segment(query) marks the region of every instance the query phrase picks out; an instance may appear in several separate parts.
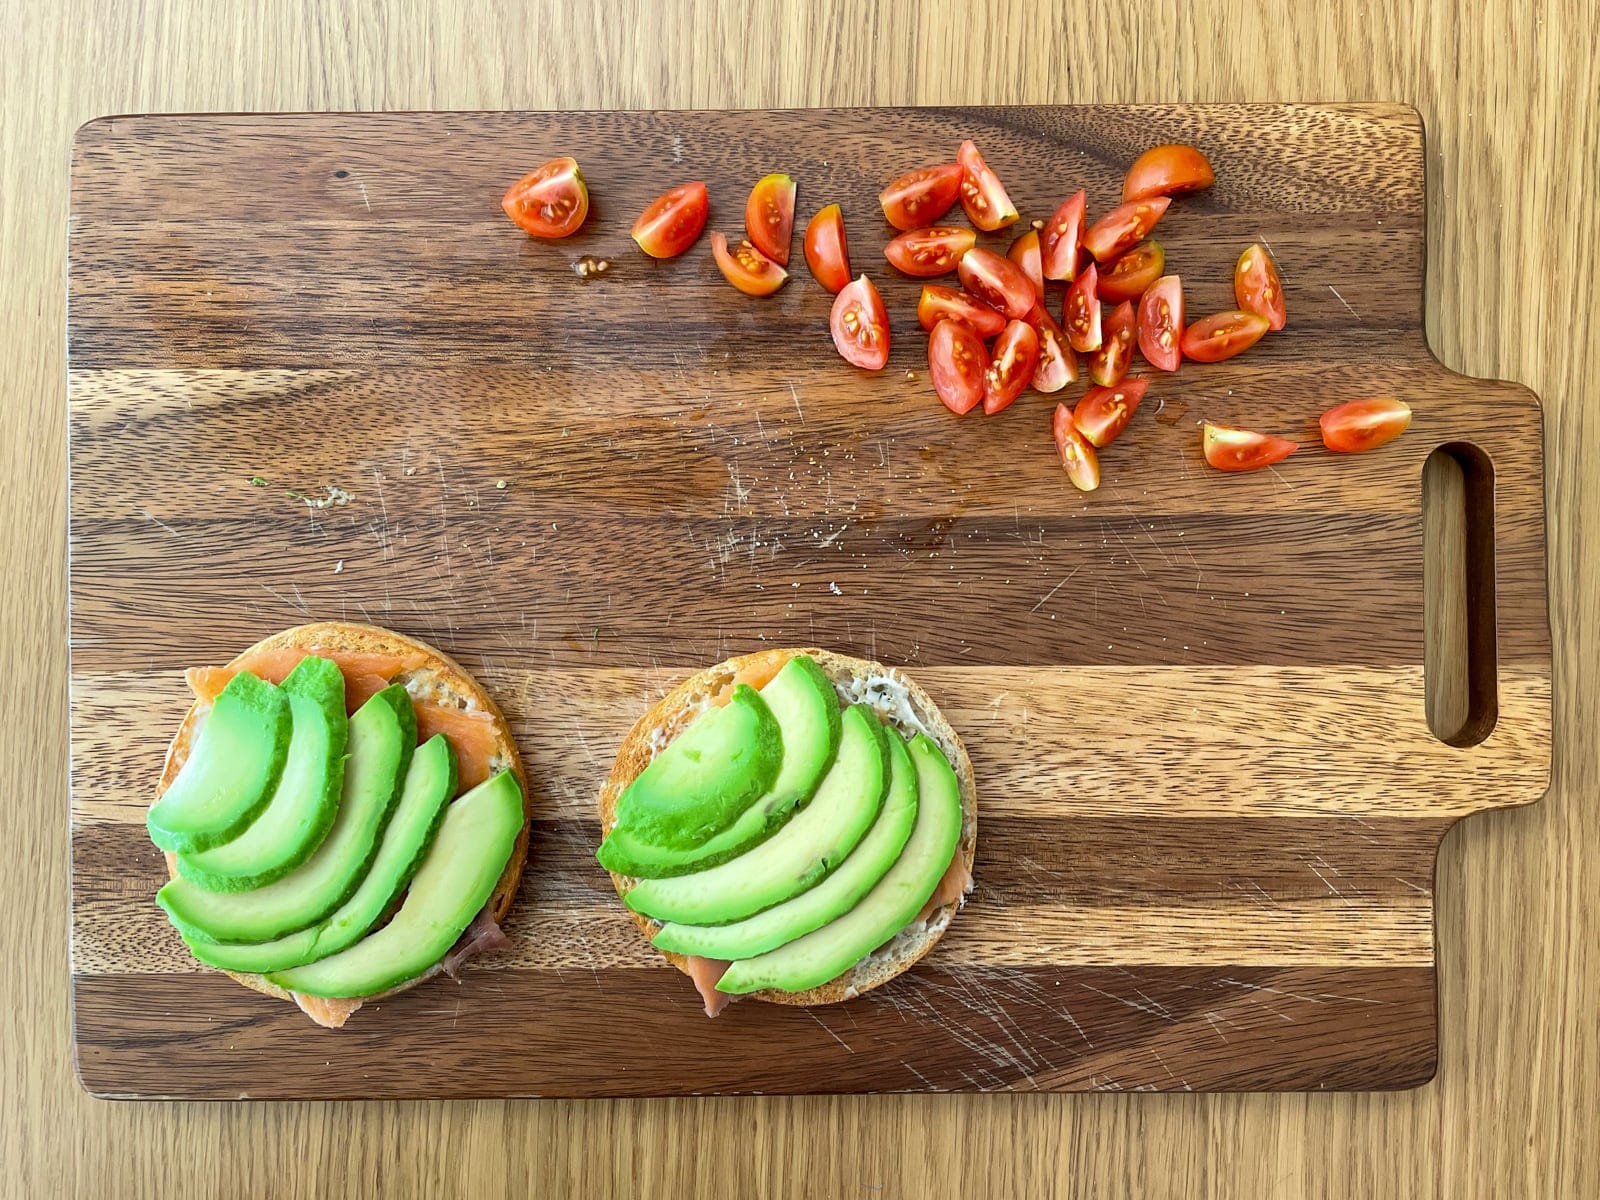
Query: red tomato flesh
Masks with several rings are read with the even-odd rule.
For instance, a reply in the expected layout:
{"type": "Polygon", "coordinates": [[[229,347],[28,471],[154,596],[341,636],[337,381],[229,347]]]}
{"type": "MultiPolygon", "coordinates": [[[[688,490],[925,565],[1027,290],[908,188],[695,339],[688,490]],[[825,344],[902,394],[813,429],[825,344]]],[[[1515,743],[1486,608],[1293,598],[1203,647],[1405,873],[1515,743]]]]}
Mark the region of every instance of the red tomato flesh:
{"type": "Polygon", "coordinates": [[[923,328],[931,332],[939,321],[947,319],[957,321],[970,329],[983,339],[994,337],[1005,328],[1006,317],[962,291],[934,284],[925,284],[918,304],[918,319],[923,328]]]}
{"type": "Polygon", "coordinates": [[[1139,348],[1147,361],[1160,370],[1175,371],[1181,362],[1185,311],[1180,276],[1172,275],[1160,278],[1146,290],[1139,302],[1136,325],[1139,348]]]}
{"type": "Polygon", "coordinates": [[[753,296],[768,296],[781,288],[788,278],[787,270],[769,259],[747,241],[742,241],[730,252],[727,236],[715,231],[711,236],[713,256],[724,277],[740,291],[753,296]]]}
{"type": "Polygon", "coordinates": [[[1288,439],[1235,427],[1204,422],[1202,443],[1204,456],[1209,465],[1219,470],[1231,472],[1253,471],[1281,461],[1297,450],[1297,443],[1288,439]]]}
{"type": "Polygon", "coordinates": [[[949,163],[913,171],[894,180],[879,194],[880,204],[889,223],[899,230],[908,231],[931,225],[945,215],[959,198],[963,173],[960,164],[949,163]]]}
{"type": "Polygon", "coordinates": [[[990,364],[983,378],[983,404],[986,415],[993,415],[1010,406],[1033,378],[1039,358],[1039,340],[1033,327],[1020,319],[1009,322],[996,341],[990,364]]]}
{"type": "Polygon", "coordinates": [[[963,255],[975,245],[976,235],[972,230],[946,226],[933,226],[900,234],[885,246],[885,257],[898,271],[914,277],[932,277],[948,273],[956,268],[963,255]]]}
{"type": "Polygon", "coordinates": [[[1037,303],[1034,286],[1022,269],[1008,259],[982,247],[971,247],[959,259],[958,272],[964,289],[981,302],[1015,320],[1022,318],[1037,303]]]}
{"type": "Polygon", "coordinates": [[[1058,391],[1078,378],[1078,365],[1076,354],[1071,350],[1064,332],[1043,306],[1034,307],[1024,318],[1033,328],[1039,342],[1039,355],[1031,385],[1035,390],[1048,394],[1058,391]]]}
{"type": "Polygon", "coordinates": [[[1098,292],[1102,300],[1115,304],[1124,301],[1137,301],[1161,275],[1165,265],[1165,250],[1159,241],[1146,240],[1118,258],[1109,270],[1099,274],[1098,292]]]}
{"type": "Polygon", "coordinates": [[[1235,356],[1256,343],[1270,328],[1268,320],[1259,314],[1236,310],[1209,315],[1184,329],[1181,342],[1183,356],[1198,362],[1217,362],[1235,356]]]}
{"type": "Polygon", "coordinates": [[[1100,472],[1098,458],[1094,449],[1074,423],[1072,409],[1064,403],[1059,403],[1053,413],[1052,432],[1062,466],[1073,485],[1081,491],[1093,491],[1100,485],[1100,472]]]}
{"type": "Polygon", "coordinates": [[[1083,245],[1098,262],[1105,262],[1120,256],[1145,238],[1170,205],[1171,200],[1163,195],[1124,204],[1113,209],[1088,229],[1083,238],[1083,245]]]}
{"type": "Polygon", "coordinates": [[[1405,403],[1393,398],[1372,398],[1353,401],[1335,407],[1322,414],[1319,422],[1324,444],[1329,450],[1340,453],[1359,453],[1377,448],[1397,438],[1408,428],[1412,418],[1412,411],[1405,403]]]}
{"type": "Polygon", "coordinates": [[[1091,356],[1089,372],[1094,383],[1102,387],[1113,387],[1123,379],[1131,363],[1135,332],[1134,310],[1131,302],[1125,301],[1104,318],[1102,344],[1091,356]]]}
{"type": "Polygon", "coordinates": [[[935,391],[946,407],[959,415],[971,411],[983,398],[985,376],[989,366],[989,356],[982,340],[970,329],[954,320],[945,320],[937,323],[932,332],[929,343],[929,368],[935,391]]]}
{"type": "Polygon", "coordinates": [[[1057,209],[1040,231],[1043,275],[1047,279],[1065,281],[1075,278],[1078,273],[1078,262],[1086,219],[1086,192],[1082,188],[1057,209]]]}
{"type": "Polygon", "coordinates": [[[1211,164],[1204,154],[1194,147],[1186,144],[1168,144],[1154,147],[1144,152],[1134,161],[1125,178],[1122,199],[1127,202],[1163,195],[1168,196],[1187,194],[1210,187],[1214,183],[1215,175],[1211,164]]]}
{"type": "Polygon", "coordinates": [[[1234,278],[1234,292],[1239,309],[1266,317],[1272,331],[1282,330],[1286,324],[1286,309],[1281,279],[1271,254],[1262,244],[1256,243],[1247,248],[1237,261],[1234,278]]]}
{"type": "Polygon", "coordinates": [[[838,294],[851,280],[845,230],[840,205],[830,204],[819,211],[807,226],[803,247],[806,260],[813,277],[829,291],[838,294]]]}
{"type": "Polygon", "coordinates": [[[755,186],[748,197],[745,212],[746,233],[751,243],[767,257],[781,266],[787,266],[789,261],[797,186],[794,180],[786,174],[776,173],[763,177],[755,186]]]}
{"type": "Polygon", "coordinates": [[[958,151],[958,163],[962,170],[960,197],[963,208],[972,224],[982,231],[994,231],[1018,221],[1018,213],[1001,182],[985,161],[974,143],[970,139],[963,142],[958,151]]]}
{"type": "Polygon", "coordinates": [[[550,239],[564,238],[577,231],[587,216],[589,205],[587,188],[577,162],[568,156],[548,161],[513,184],[502,197],[502,208],[517,225],[532,236],[550,239]]]}
{"type": "Polygon", "coordinates": [[[1063,322],[1072,349],[1081,353],[1087,353],[1098,349],[1103,341],[1101,305],[1097,292],[1097,269],[1092,261],[1070,286],[1065,296],[1063,322]]]}
{"type": "Polygon", "coordinates": [[[1044,279],[1042,271],[1041,246],[1039,233],[1029,230],[1016,239],[1008,251],[1007,258],[1021,268],[1034,287],[1037,300],[1042,303],[1044,296],[1044,279]]]}
{"type": "Polygon", "coordinates": [[[1131,379],[1112,387],[1103,386],[1090,389],[1074,410],[1073,421],[1077,428],[1096,449],[1106,447],[1125,429],[1142,400],[1148,387],[1147,380],[1131,379]]]}
{"type": "Polygon", "coordinates": [[[830,330],[833,341],[840,355],[853,365],[866,370],[880,370],[887,364],[890,347],[890,331],[887,314],[879,292],[867,276],[862,275],[839,292],[833,303],[830,315],[830,330]]]}
{"type": "Polygon", "coordinates": [[[656,259],[667,259],[682,254],[698,239],[706,223],[709,211],[708,193],[705,183],[697,181],[675,187],[653,201],[633,224],[631,236],[645,253],[656,259]]]}

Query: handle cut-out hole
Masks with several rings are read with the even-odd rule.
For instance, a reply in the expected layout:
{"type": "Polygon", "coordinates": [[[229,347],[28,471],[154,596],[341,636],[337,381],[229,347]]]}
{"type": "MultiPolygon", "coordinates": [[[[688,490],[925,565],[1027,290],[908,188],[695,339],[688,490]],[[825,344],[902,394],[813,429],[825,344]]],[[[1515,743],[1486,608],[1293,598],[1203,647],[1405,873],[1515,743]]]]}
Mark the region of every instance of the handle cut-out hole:
{"type": "Polygon", "coordinates": [[[1495,597],[1494,478],[1491,460],[1474,445],[1459,443],[1438,447],[1426,461],[1423,473],[1425,640],[1425,697],[1427,720],[1434,735],[1451,746],[1466,747],[1481,743],[1495,727],[1498,715],[1495,597]]]}

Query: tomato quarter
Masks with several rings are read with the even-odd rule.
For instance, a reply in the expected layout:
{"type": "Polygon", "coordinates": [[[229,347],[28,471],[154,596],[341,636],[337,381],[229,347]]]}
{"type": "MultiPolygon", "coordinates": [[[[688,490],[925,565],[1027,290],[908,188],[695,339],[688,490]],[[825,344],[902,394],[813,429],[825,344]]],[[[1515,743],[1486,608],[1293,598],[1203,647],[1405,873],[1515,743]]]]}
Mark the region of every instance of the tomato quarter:
{"type": "Polygon", "coordinates": [[[1022,269],[1008,259],[980,246],[968,249],[960,258],[958,272],[963,288],[978,300],[1013,320],[1022,318],[1037,303],[1034,286],[1022,269]]]}
{"type": "Polygon", "coordinates": [[[1211,186],[1215,179],[1214,170],[1205,155],[1193,146],[1182,144],[1168,144],[1151,148],[1140,155],[1131,166],[1125,178],[1122,198],[1126,202],[1164,195],[1169,196],[1191,193],[1211,186]]]}
{"type": "Polygon", "coordinates": [[[703,182],[693,182],[673,188],[652,202],[634,223],[631,236],[645,253],[656,259],[671,258],[683,253],[698,239],[707,221],[709,206],[707,187],[703,182]]]}
{"type": "Polygon", "coordinates": [[[513,184],[502,197],[502,208],[515,223],[531,236],[551,239],[563,238],[577,231],[587,216],[589,205],[587,188],[577,161],[568,156],[548,161],[513,184]]]}
{"type": "Polygon", "coordinates": [[[1044,279],[1042,270],[1040,234],[1030,229],[1015,240],[1008,252],[1007,258],[1018,265],[1033,284],[1037,300],[1042,303],[1044,296],[1044,279]]]}
{"type": "Polygon", "coordinates": [[[887,364],[890,347],[890,332],[887,314],[879,292],[867,276],[862,275],[839,292],[833,303],[830,315],[830,330],[833,341],[840,355],[853,365],[866,370],[880,370],[887,364]]]}
{"type": "Polygon", "coordinates": [[[1097,261],[1104,262],[1119,256],[1144,239],[1172,203],[1168,197],[1158,196],[1123,204],[1113,209],[1088,229],[1084,236],[1083,245],[1097,261]]]}
{"type": "Polygon", "coordinates": [[[1071,348],[1081,353],[1087,353],[1099,349],[1103,339],[1101,316],[1101,304],[1097,294],[1097,269],[1092,261],[1070,286],[1065,296],[1063,322],[1071,348]]]}
{"type": "Polygon", "coordinates": [[[967,140],[962,142],[958,152],[958,163],[962,170],[960,189],[960,200],[969,219],[979,230],[994,231],[1013,223],[1018,219],[1018,213],[998,178],[982,157],[974,142],[967,140]]]}
{"type": "Polygon", "coordinates": [[[742,241],[730,252],[727,236],[715,231],[711,236],[713,256],[724,277],[740,291],[753,296],[767,296],[781,288],[788,278],[787,270],[769,259],[747,241],[742,241]]]}
{"type": "Polygon", "coordinates": [[[1062,466],[1073,485],[1081,491],[1093,491],[1100,485],[1100,472],[1098,458],[1094,449],[1074,423],[1072,409],[1064,403],[1059,403],[1053,413],[1052,432],[1062,466]]]}
{"type": "Polygon", "coordinates": [[[986,415],[993,415],[1010,406],[1033,378],[1039,358],[1039,340],[1033,327],[1020,319],[1009,322],[996,341],[990,364],[983,377],[983,404],[986,415]]]}
{"type": "Polygon", "coordinates": [[[1234,356],[1254,345],[1269,329],[1268,319],[1258,314],[1237,310],[1231,310],[1206,317],[1185,328],[1181,341],[1183,356],[1195,361],[1209,363],[1221,361],[1234,356]]]}
{"type": "Polygon", "coordinates": [[[1412,418],[1412,411],[1405,403],[1393,398],[1373,398],[1353,401],[1331,408],[1320,417],[1320,425],[1324,444],[1329,450],[1341,453],[1358,453],[1377,448],[1395,439],[1408,428],[1412,418]]]}
{"type": "Polygon", "coordinates": [[[975,245],[976,235],[972,230],[947,226],[933,226],[900,234],[885,246],[885,257],[897,270],[914,277],[932,277],[948,273],[956,268],[963,255],[975,245]]]}
{"type": "Polygon", "coordinates": [[[1098,293],[1102,300],[1115,304],[1124,301],[1136,301],[1161,276],[1165,263],[1165,253],[1160,241],[1146,240],[1118,258],[1109,270],[1099,274],[1098,293]]]}
{"type": "Polygon", "coordinates": [[[1054,393],[1078,378],[1078,364],[1076,355],[1069,346],[1065,333],[1041,304],[1031,309],[1024,319],[1033,327],[1039,343],[1039,357],[1031,384],[1034,389],[1043,393],[1054,393]]]}
{"type": "Polygon", "coordinates": [[[1006,317],[962,291],[934,284],[925,284],[918,305],[918,318],[924,329],[931,331],[940,320],[954,320],[964,325],[984,339],[997,335],[1005,328],[1006,317]]]}
{"type": "Polygon", "coordinates": [[[893,181],[878,196],[888,223],[900,230],[907,231],[931,225],[945,215],[959,198],[963,173],[960,164],[949,163],[913,171],[893,181]]]}
{"type": "Polygon", "coordinates": [[[1146,290],[1139,302],[1136,325],[1138,343],[1142,354],[1151,365],[1163,371],[1176,371],[1182,359],[1181,345],[1184,331],[1185,309],[1180,276],[1173,275],[1160,278],[1146,290]]]}
{"type": "Polygon", "coordinates": [[[1234,278],[1234,289],[1237,305],[1242,310],[1255,313],[1267,318],[1271,330],[1282,330],[1286,324],[1286,308],[1281,279],[1271,254],[1262,244],[1256,243],[1247,248],[1237,261],[1234,278]]]}
{"type": "Polygon", "coordinates": [[[1134,310],[1131,302],[1123,301],[1104,319],[1102,345],[1091,354],[1089,371],[1091,379],[1102,387],[1113,387],[1123,379],[1131,363],[1135,332],[1134,310]]]}
{"type": "Polygon", "coordinates": [[[1075,278],[1078,273],[1078,262],[1086,219],[1086,192],[1081,189],[1057,209],[1044,225],[1040,233],[1043,275],[1047,279],[1065,281],[1075,278]]]}
{"type": "Polygon", "coordinates": [[[1204,456],[1209,465],[1219,470],[1231,472],[1253,471],[1281,461],[1297,450],[1297,444],[1291,440],[1235,427],[1204,422],[1202,443],[1204,456]]]}
{"type": "Polygon", "coordinates": [[[767,257],[781,266],[787,266],[789,261],[797,186],[794,180],[786,174],[774,173],[763,177],[752,190],[747,200],[745,215],[746,232],[751,243],[767,257]]]}
{"type": "Polygon", "coordinates": [[[1144,397],[1148,384],[1146,380],[1132,379],[1113,387],[1096,387],[1089,390],[1078,404],[1073,414],[1073,421],[1076,427],[1096,449],[1106,447],[1125,429],[1144,397]]]}
{"type": "Polygon", "coordinates": [[[831,292],[838,294],[851,280],[845,229],[839,204],[830,204],[819,211],[807,226],[804,239],[804,253],[809,268],[817,282],[831,292]]]}
{"type": "Polygon", "coordinates": [[[936,323],[929,341],[929,368],[935,390],[942,402],[956,414],[966,414],[982,400],[984,378],[989,365],[989,356],[982,340],[970,329],[956,321],[947,320],[936,323]]]}

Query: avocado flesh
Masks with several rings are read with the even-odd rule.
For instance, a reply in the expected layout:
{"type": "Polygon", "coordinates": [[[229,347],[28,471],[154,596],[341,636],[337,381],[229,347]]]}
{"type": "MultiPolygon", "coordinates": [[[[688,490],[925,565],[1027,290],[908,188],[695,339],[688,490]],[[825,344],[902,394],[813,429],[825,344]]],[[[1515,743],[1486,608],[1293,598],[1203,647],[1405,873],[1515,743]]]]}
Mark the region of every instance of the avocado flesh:
{"type": "MultiPolygon", "coordinates": [[[[873,888],[900,856],[916,820],[918,805],[917,775],[903,739],[891,731],[886,736],[890,778],[889,789],[874,823],[854,849],[825,879],[790,899],[746,919],[718,925],[665,924],[652,940],[655,947],[667,951],[726,960],[750,958],[792,941],[846,913],[873,888]]],[[[846,753],[841,745],[840,763],[846,753]]]]}
{"type": "Polygon", "coordinates": [[[342,785],[348,725],[345,710],[343,674],[331,660],[309,656],[296,665],[280,686],[291,707],[292,734],[285,763],[269,802],[238,836],[208,850],[178,856],[178,872],[208,890],[233,892],[252,889],[282,877],[308,857],[325,836],[336,814],[342,785]]]}
{"type": "Polygon", "coordinates": [[[392,685],[375,694],[349,721],[348,755],[340,805],[332,827],[315,852],[298,867],[275,882],[247,892],[227,893],[208,892],[182,876],[167,883],[156,898],[186,939],[238,943],[266,942],[315,924],[344,902],[364,877],[397,798],[415,747],[416,724],[411,702],[402,685],[392,685]]]}
{"type": "Polygon", "coordinates": [[[455,750],[441,733],[415,750],[399,799],[366,876],[348,900],[325,919],[305,929],[265,943],[237,945],[185,938],[196,959],[217,968],[261,974],[296,966],[333,955],[361,938],[376,922],[416,872],[438,828],[446,808],[458,785],[455,750]]]}
{"type": "Polygon", "coordinates": [[[679,876],[717,866],[749,850],[782,826],[798,805],[810,797],[831,766],[840,741],[840,705],[833,684],[811,657],[800,655],[790,660],[759,693],[781,730],[781,766],[770,788],[722,831],[687,849],[645,843],[619,825],[605,841],[597,857],[610,871],[642,878],[663,878],[679,876]]]}
{"type": "Polygon", "coordinates": [[[436,836],[409,887],[401,907],[389,923],[335,955],[267,976],[271,982],[295,992],[324,997],[363,997],[381,993],[418,976],[438,964],[489,900],[511,854],[524,821],[521,790],[511,772],[500,772],[448,806],[436,836]]]}
{"type": "Polygon", "coordinates": [[[247,827],[272,797],[289,749],[292,725],[289,701],[281,689],[246,671],[237,672],[218,696],[200,728],[194,747],[176,778],[147,813],[148,835],[159,849],[175,852],[198,852],[229,841],[247,827]]]}
{"type": "Polygon", "coordinates": [[[733,962],[717,984],[718,991],[740,994],[771,988],[791,992],[804,991],[835,979],[908,926],[932,896],[958,848],[963,821],[959,782],[937,746],[923,734],[916,735],[908,749],[917,773],[919,799],[916,823],[898,859],[871,890],[847,913],[799,938],[757,956],[733,962]]]}

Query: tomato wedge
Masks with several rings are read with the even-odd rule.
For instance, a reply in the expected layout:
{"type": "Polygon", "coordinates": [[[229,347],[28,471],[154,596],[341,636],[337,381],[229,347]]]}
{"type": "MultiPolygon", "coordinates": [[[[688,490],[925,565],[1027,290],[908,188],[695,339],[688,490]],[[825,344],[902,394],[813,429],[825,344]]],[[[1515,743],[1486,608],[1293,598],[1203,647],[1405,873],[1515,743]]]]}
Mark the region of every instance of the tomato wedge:
{"type": "Polygon", "coordinates": [[[1201,151],[1187,144],[1165,144],[1146,150],[1134,161],[1125,178],[1122,195],[1124,202],[1140,200],[1154,196],[1169,196],[1187,194],[1210,187],[1214,183],[1215,175],[1211,163],[1201,151]]]}
{"type": "Polygon", "coordinates": [[[1185,328],[1181,340],[1183,356],[1198,362],[1217,362],[1235,356],[1256,343],[1270,328],[1268,320],[1259,314],[1237,310],[1231,310],[1206,317],[1185,328]]]}
{"type": "Polygon", "coordinates": [[[908,231],[927,226],[937,221],[946,214],[959,198],[963,173],[960,164],[948,163],[916,170],[894,180],[879,194],[880,204],[889,223],[899,230],[908,231]]]}
{"type": "Polygon", "coordinates": [[[1073,485],[1081,491],[1093,491],[1100,485],[1100,472],[1098,458],[1093,447],[1074,423],[1072,409],[1064,403],[1059,403],[1053,414],[1052,431],[1062,466],[1073,485]]]}
{"type": "Polygon", "coordinates": [[[794,180],[786,174],[776,173],[762,177],[748,196],[745,212],[746,233],[750,242],[768,258],[782,266],[787,266],[789,261],[797,186],[794,180]]]}
{"type": "Polygon", "coordinates": [[[1015,240],[1007,253],[1008,259],[1018,265],[1033,284],[1037,300],[1042,303],[1044,296],[1044,278],[1042,272],[1041,245],[1039,233],[1030,229],[1015,240]]]}
{"type": "Polygon", "coordinates": [[[1082,354],[1099,349],[1103,339],[1101,316],[1101,304],[1097,294],[1097,269],[1092,261],[1070,286],[1065,296],[1063,322],[1071,347],[1082,354]]]}
{"type": "Polygon", "coordinates": [[[1035,390],[1048,394],[1058,391],[1078,378],[1078,365],[1076,354],[1071,350],[1064,332],[1041,304],[1031,309],[1024,319],[1032,326],[1039,341],[1039,355],[1031,385],[1035,390]]]}
{"type": "Polygon", "coordinates": [[[929,368],[935,391],[946,407],[959,415],[967,413],[983,399],[985,376],[989,366],[989,356],[982,340],[970,329],[956,321],[947,320],[936,323],[929,341],[929,368]]]}
{"type": "Polygon", "coordinates": [[[1137,317],[1137,339],[1142,354],[1151,365],[1163,371],[1176,371],[1182,359],[1181,345],[1184,332],[1184,302],[1180,276],[1173,275],[1160,278],[1146,290],[1139,302],[1137,317]]]}
{"type": "Polygon", "coordinates": [[[853,365],[866,370],[880,370],[887,364],[890,347],[890,330],[886,310],[878,290],[866,275],[862,275],[839,292],[832,305],[830,316],[830,332],[836,348],[842,357],[853,365]]]}
{"type": "Polygon", "coordinates": [[[1078,273],[1078,261],[1086,219],[1086,192],[1082,188],[1057,209],[1040,231],[1043,275],[1047,279],[1065,281],[1075,278],[1078,273]]]}
{"type": "Polygon", "coordinates": [[[1281,280],[1274,260],[1264,245],[1257,243],[1247,248],[1237,261],[1234,278],[1234,292],[1239,309],[1259,314],[1267,319],[1271,330],[1282,330],[1286,324],[1286,309],[1281,280]]]}
{"type": "Polygon", "coordinates": [[[1113,209],[1088,229],[1083,238],[1083,245],[1097,261],[1102,262],[1118,257],[1146,238],[1149,233],[1170,205],[1170,198],[1162,195],[1124,204],[1113,209]]]}
{"type": "Polygon", "coordinates": [[[709,211],[709,202],[706,184],[697,181],[675,187],[654,200],[634,223],[630,234],[642,250],[653,258],[666,259],[682,254],[698,239],[706,223],[709,211]]]}
{"type": "Polygon", "coordinates": [[[972,224],[982,231],[994,231],[1018,221],[1018,213],[1001,182],[985,161],[972,140],[962,141],[958,154],[958,163],[962,170],[960,197],[963,208],[972,224]]]}
{"type": "Polygon", "coordinates": [[[740,291],[753,296],[767,296],[780,289],[789,277],[784,268],[769,259],[747,241],[742,241],[730,252],[727,236],[715,231],[711,236],[713,256],[724,277],[740,291]]]}
{"type": "Polygon", "coordinates": [[[1022,269],[1008,259],[982,247],[971,247],[959,259],[958,272],[963,288],[978,300],[1014,320],[1022,318],[1037,303],[1034,286],[1022,269]]]}
{"type": "Polygon", "coordinates": [[[829,204],[819,211],[807,226],[804,238],[804,254],[809,268],[816,281],[829,291],[837,294],[851,281],[846,238],[841,209],[838,204],[829,204]]]}
{"type": "Polygon", "coordinates": [[[1074,425],[1096,449],[1106,447],[1125,429],[1142,400],[1148,387],[1147,380],[1131,379],[1111,387],[1102,386],[1090,389],[1078,404],[1073,415],[1074,425]]]}
{"type": "Polygon", "coordinates": [[[1234,472],[1253,471],[1281,461],[1297,450],[1297,443],[1288,439],[1231,426],[1204,422],[1202,443],[1204,456],[1209,465],[1219,470],[1234,472]]]}
{"type": "Polygon", "coordinates": [[[1021,320],[1011,320],[996,341],[990,364],[983,377],[983,407],[986,415],[994,415],[1011,405],[1033,378],[1039,359],[1039,341],[1033,326],[1021,320]]]}
{"type": "Polygon", "coordinates": [[[885,246],[885,257],[897,270],[914,277],[932,277],[948,273],[956,268],[963,255],[975,245],[976,235],[972,230],[947,226],[933,226],[900,234],[885,246]]]}
{"type": "Polygon", "coordinates": [[[997,335],[1005,328],[1006,317],[962,291],[934,284],[924,284],[918,306],[918,318],[923,328],[931,332],[938,322],[945,319],[954,320],[964,325],[984,339],[997,335]]]}
{"type": "Polygon", "coordinates": [[[564,238],[577,231],[587,216],[589,205],[587,188],[577,161],[568,156],[547,161],[509,187],[502,199],[502,208],[517,225],[532,236],[550,239],[564,238]]]}
{"type": "Polygon", "coordinates": [[[1149,287],[1161,276],[1165,263],[1165,251],[1160,242],[1147,239],[1117,259],[1110,269],[1099,275],[1098,293],[1103,300],[1113,303],[1138,300],[1149,287]]]}
{"type": "Polygon", "coordinates": [[[1125,377],[1131,363],[1135,332],[1134,308],[1131,302],[1123,301],[1104,319],[1102,345],[1091,355],[1089,372],[1092,380],[1101,387],[1113,387],[1125,377]]]}
{"type": "Polygon", "coordinates": [[[1353,401],[1337,406],[1321,415],[1320,424],[1324,444],[1329,450],[1340,453],[1358,453],[1377,448],[1395,439],[1408,428],[1412,418],[1412,411],[1405,403],[1393,398],[1373,398],[1353,401]]]}

